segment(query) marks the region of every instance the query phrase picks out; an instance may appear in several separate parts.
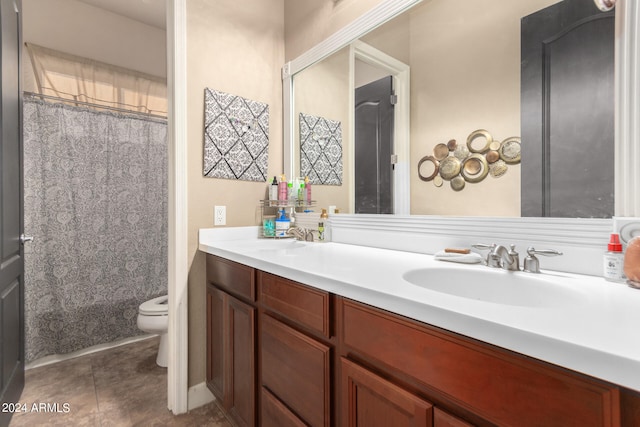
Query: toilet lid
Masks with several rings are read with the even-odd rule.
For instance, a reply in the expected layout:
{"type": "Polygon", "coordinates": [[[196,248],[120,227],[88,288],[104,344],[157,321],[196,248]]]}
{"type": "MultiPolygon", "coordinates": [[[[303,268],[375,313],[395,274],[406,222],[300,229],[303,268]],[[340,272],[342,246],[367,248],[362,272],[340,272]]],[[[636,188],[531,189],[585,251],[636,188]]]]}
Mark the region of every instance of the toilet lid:
{"type": "Polygon", "coordinates": [[[139,313],[143,315],[147,315],[151,316],[156,315],[156,316],[168,314],[168,296],[164,295],[147,301],[143,303],[139,306],[139,313]]]}

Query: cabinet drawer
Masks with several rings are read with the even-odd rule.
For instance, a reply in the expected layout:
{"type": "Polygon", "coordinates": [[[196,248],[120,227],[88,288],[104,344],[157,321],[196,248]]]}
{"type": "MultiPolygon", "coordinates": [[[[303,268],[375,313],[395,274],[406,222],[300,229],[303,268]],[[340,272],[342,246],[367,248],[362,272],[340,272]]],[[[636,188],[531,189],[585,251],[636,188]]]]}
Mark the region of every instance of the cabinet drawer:
{"type": "Polygon", "coordinates": [[[432,389],[438,390],[485,419],[500,425],[539,426],[617,426],[620,418],[619,391],[616,387],[502,350],[492,346],[441,331],[380,310],[343,299],[341,334],[347,349],[412,377],[432,389]]]}
{"type": "Polygon", "coordinates": [[[223,258],[208,254],[206,258],[206,271],[207,281],[210,282],[236,296],[251,301],[255,301],[256,297],[255,282],[255,273],[253,268],[223,258]]]}
{"type": "Polygon", "coordinates": [[[260,271],[258,275],[259,291],[259,299],[265,307],[286,317],[294,322],[310,329],[328,338],[330,337],[330,320],[329,293],[312,288],[284,278],[260,271]]]}
{"type": "Polygon", "coordinates": [[[306,424],[302,421],[294,414],[281,402],[267,390],[263,386],[261,389],[261,427],[306,427],[306,424]]]}
{"type": "Polygon", "coordinates": [[[330,348],[275,319],[267,315],[261,315],[261,370],[262,384],[299,417],[311,426],[330,426],[330,348]]]}

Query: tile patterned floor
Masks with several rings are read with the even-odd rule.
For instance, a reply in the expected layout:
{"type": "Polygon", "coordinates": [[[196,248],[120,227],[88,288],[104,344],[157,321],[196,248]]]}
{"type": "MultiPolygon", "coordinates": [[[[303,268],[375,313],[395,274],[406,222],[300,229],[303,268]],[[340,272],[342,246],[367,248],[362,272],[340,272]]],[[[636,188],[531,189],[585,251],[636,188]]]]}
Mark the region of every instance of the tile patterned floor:
{"type": "Polygon", "coordinates": [[[14,414],[9,427],[30,426],[93,426],[100,427],[123,426],[197,426],[232,427],[214,403],[196,409],[187,414],[176,416],[167,410],[166,369],[154,364],[159,340],[154,338],[26,371],[25,387],[20,402],[27,404],[28,412],[14,414]],[[32,410],[42,403],[50,405],[41,411],[32,410]]]}

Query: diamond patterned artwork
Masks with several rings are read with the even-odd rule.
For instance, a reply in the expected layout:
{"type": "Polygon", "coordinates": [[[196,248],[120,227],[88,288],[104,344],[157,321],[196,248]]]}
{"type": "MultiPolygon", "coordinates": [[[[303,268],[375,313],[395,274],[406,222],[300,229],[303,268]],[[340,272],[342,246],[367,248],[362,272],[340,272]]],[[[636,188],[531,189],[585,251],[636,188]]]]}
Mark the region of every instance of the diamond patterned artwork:
{"type": "Polygon", "coordinates": [[[307,114],[300,113],[299,117],[301,166],[301,176],[308,176],[312,184],[341,185],[343,172],[342,161],[342,143],[341,122],[307,114]]]}
{"type": "Polygon", "coordinates": [[[205,177],[265,182],[266,178],[268,162],[269,128],[269,112],[267,104],[207,88],[205,92],[204,155],[204,168],[203,172],[205,177]]]}

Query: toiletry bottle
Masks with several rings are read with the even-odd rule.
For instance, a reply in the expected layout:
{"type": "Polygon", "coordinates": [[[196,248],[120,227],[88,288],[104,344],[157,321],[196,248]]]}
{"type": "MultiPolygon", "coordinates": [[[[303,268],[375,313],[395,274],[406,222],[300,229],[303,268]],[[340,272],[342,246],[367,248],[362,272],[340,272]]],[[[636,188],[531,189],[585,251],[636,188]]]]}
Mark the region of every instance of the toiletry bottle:
{"type": "Polygon", "coordinates": [[[318,240],[321,241],[325,241],[326,236],[325,235],[325,222],[328,218],[327,210],[323,208],[320,217],[318,225],[318,240]]]}
{"type": "Polygon", "coordinates": [[[296,192],[294,191],[293,182],[294,181],[290,181],[287,185],[288,200],[291,202],[295,202],[296,198],[296,192]]]}
{"type": "Polygon", "coordinates": [[[275,233],[276,237],[286,237],[288,231],[290,227],[290,219],[287,217],[284,209],[279,210],[279,216],[275,222],[275,229],[276,227],[275,233]]]}
{"type": "Polygon", "coordinates": [[[308,176],[306,176],[304,181],[306,196],[306,202],[307,204],[311,204],[312,197],[312,193],[311,184],[309,179],[308,176]]]}
{"type": "Polygon", "coordinates": [[[269,200],[272,201],[278,200],[278,182],[275,176],[274,176],[271,184],[269,187],[269,200]]]}
{"type": "Polygon", "coordinates": [[[612,233],[608,245],[608,249],[604,255],[604,279],[615,282],[625,282],[626,278],[624,274],[624,256],[622,250],[622,245],[620,241],[618,233],[612,233]]]}
{"type": "Polygon", "coordinates": [[[280,178],[281,179],[279,183],[278,184],[278,201],[286,201],[287,199],[287,184],[286,177],[283,173],[280,178]]]}
{"type": "Polygon", "coordinates": [[[297,194],[297,198],[298,204],[302,204],[302,203],[304,200],[305,189],[305,185],[304,182],[300,182],[297,194]]]}

